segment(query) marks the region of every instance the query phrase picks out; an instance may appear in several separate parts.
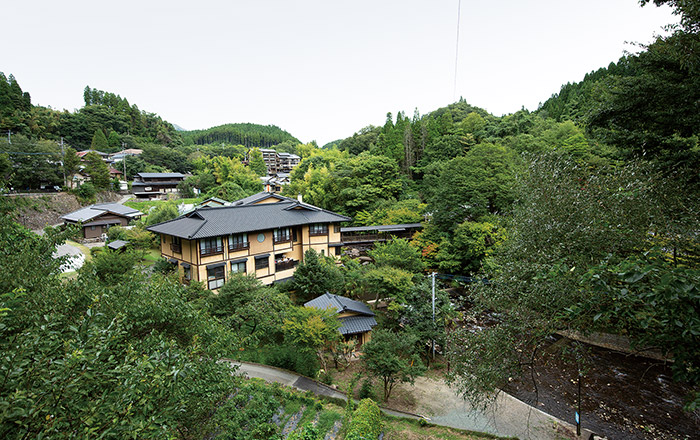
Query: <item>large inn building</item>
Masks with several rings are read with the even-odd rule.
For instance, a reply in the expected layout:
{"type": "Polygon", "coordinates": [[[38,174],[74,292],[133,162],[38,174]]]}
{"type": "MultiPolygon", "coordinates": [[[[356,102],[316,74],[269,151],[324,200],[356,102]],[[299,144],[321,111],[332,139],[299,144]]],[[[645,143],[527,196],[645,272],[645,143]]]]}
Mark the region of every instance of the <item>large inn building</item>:
{"type": "Polygon", "coordinates": [[[160,235],[161,254],[177,265],[182,281],[188,284],[191,280],[204,282],[208,289],[215,290],[222,286],[231,272],[241,272],[255,275],[264,285],[291,279],[296,268],[306,250],[313,249],[324,255],[338,255],[341,244],[340,223],[352,219],[296,200],[270,193],[263,192],[235,202],[229,206],[201,207],[173,220],[151,226],[146,229],[160,235]]]}

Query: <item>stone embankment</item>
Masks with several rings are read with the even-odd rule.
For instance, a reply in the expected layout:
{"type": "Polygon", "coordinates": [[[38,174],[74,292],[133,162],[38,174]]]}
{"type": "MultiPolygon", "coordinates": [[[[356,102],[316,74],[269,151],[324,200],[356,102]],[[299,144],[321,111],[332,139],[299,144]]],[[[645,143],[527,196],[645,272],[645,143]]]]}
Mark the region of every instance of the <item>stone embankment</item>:
{"type": "MultiPolygon", "coordinates": [[[[81,205],[75,195],[64,192],[55,193],[22,195],[8,195],[4,196],[15,208],[14,217],[17,222],[32,230],[43,229],[44,227],[61,223],[61,216],[81,208],[81,205]]],[[[104,192],[97,195],[97,203],[118,201],[121,197],[119,194],[111,192],[104,192]]]]}

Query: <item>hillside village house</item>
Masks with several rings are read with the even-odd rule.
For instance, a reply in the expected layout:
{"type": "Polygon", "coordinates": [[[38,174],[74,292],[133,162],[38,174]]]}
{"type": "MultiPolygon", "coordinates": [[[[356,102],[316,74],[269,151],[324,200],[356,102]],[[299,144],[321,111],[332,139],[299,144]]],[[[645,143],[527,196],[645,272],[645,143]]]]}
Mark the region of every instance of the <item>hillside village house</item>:
{"type": "Polygon", "coordinates": [[[355,341],[355,345],[354,350],[359,350],[364,343],[368,342],[371,338],[371,331],[377,324],[374,314],[367,305],[362,302],[353,300],[349,298],[337,295],[326,293],[304,304],[304,306],[333,311],[341,324],[339,331],[346,341],[355,341]]]}
{"type": "Polygon", "coordinates": [[[65,225],[82,223],[82,232],[85,239],[99,238],[106,233],[109,227],[114,226],[126,226],[132,220],[138,219],[144,214],[135,209],[116,203],[106,203],[87,206],[71,213],[61,216],[65,225]]]}
{"type": "Polygon", "coordinates": [[[182,281],[188,284],[191,280],[205,282],[207,289],[216,290],[224,284],[230,272],[252,274],[264,284],[270,284],[291,279],[306,250],[313,249],[324,255],[337,255],[342,244],[340,238],[340,223],[352,219],[296,200],[270,193],[262,192],[225,206],[200,207],[173,220],[150,226],[148,230],[160,235],[161,255],[177,265],[182,281]]]}
{"type": "Polygon", "coordinates": [[[132,193],[138,198],[160,198],[165,196],[169,193],[178,193],[177,185],[184,180],[186,176],[180,173],[147,173],[143,172],[135,174],[132,186],[132,193]]]}

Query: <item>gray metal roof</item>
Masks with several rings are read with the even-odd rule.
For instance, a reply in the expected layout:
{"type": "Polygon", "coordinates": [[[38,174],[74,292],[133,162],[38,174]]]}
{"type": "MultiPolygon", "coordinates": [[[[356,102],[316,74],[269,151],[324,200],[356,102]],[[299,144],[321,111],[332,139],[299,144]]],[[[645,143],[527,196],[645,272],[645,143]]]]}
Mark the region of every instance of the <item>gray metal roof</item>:
{"type": "Polygon", "coordinates": [[[125,217],[132,218],[143,215],[143,213],[135,209],[116,203],[105,203],[101,204],[95,204],[61,216],[62,219],[73,222],[88,221],[107,213],[111,213],[125,217]]]}
{"type": "Polygon", "coordinates": [[[341,233],[346,232],[365,232],[370,231],[391,232],[395,232],[413,228],[421,228],[424,226],[420,223],[415,223],[411,224],[387,225],[368,226],[352,227],[345,227],[341,228],[341,233]]]}
{"type": "Polygon", "coordinates": [[[117,250],[125,246],[129,243],[128,241],[120,240],[115,240],[107,244],[107,247],[114,250],[117,250]]]}
{"type": "Polygon", "coordinates": [[[312,307],[320,309],[326,309],[330,308],[335,310],[337,313],[348,312],[354,312],[369,316],[374,316],[374,314],[368,306],[362,302],[353,300],[349,298],[328,293],[326,293],[304,304],[305,307],[312,307]]]}
{"type": "Polygon", "coordinates": [[[377,325],[377,323],[374,316],[350,316],[352,317],[339,318],[341,325],[339,332],[344,335],[362,333],[371,331],[373,327],[377,325]]]}
{"type": "Polygon", "coordinates": [[[184,178],[185,176],[184,174],[178,173],[149,173],[144,172],[140,173],[137,173],[136,176],[138,176],[142,178],[184,178]]]}
{"type": "Polygon", "coordinates": [[[295,201],[280,201],[282,202],[253,205],[249,204],[234,206],[204,207],[198,208],[176,219],[150,226],[147,230],[158,233],[184,238],[189,240],[220,236],[246,232],[268,230],[283,227],[295,226],[316,223],[325,223],[351,221],[349,217],[344,216],[309,205],[302,204],[295,201]]]}

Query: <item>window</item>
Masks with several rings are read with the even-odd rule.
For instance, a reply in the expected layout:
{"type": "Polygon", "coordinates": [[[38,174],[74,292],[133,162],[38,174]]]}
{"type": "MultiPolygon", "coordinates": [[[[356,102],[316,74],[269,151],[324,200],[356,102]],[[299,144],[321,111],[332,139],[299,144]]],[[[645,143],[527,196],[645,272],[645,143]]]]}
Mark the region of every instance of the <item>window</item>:
{"type": "Polygon", "coordinates": [[[95,226],[91,226],[91,228],[90,226],[91,230],[95,231],[93,230],[95,230],[95,226]]]}
{"type": "Polygon", "coordinates": [[[217,289],[223,285],[225,280],[224,277],[225,268],[223,265],[216,267],[208,267],[207,272],[208,288],[211,290],[217,289]]]}
{"type": "Polygon", "coordinates": [[[215,254],[223,253],[222,238],[220,237],[212,237],[214,238],[201,239],[199,243],[200,245],[200,251],[202,256],[214,255],[215,254]]]}
{"type": "Polygon", "coordinates": [[[275,243],[287,242],[290,241],[290,228],[286,227],[288,228],[283,228],[275,229],[273,232],[273,238],[275,243]]]}
{"type": "Polygon", "coordinates": [[[342,254],[342,250],[341,246],[336,246],[335,249],[335,254],[336,256],[340,256],[342,254]]]}
{"type": "Polygon", "coordinates": [[[336,233],[340,233],[341,231],[341,229],[340,224],[336,224],[338,223],[334,224],[334,232],[336,233]]]}
{"type": "Polygon", "coordinates": [[[231,262],[231,272],[236,273],[241,273],[245,274],[246,272],[246,261],[235,261],[231,262]]]}
{"type": "Polygon", "coordinates": [[[325,256],[325,249],[322,249],[321,252],[321,256],[325,256]]]}
{"type": "Polygon", "coordinates": [[[170,246],[172,251],[176,253],[181,253],[181,239],[178,237],[174,237],[173,235],[172,240],[172,242],[170,246]]]}
{"type": "Polygon", "coordinates": [[[191,280],[191,267],[189,266],[183,266],[183,278],[186,280],[191,280]]]}
{"type": "Polygon", "coordinates": [[[256,256],[255,263],[255,269],[257,270],[264,269],[269,267],[269,256],[266,256],[261,258],[257,257],[256,256]]]}
{"type": "Polygon", "coordinates": [[[229,249],[230,251],[245,249],[249,248],[249,244],[246,232],[241,234],[234,234],[229,236],[229,249]]]}
{"type": "Polygon", "coordinates": [[[311,224],[309,227],[309,232],[311,236],[316,236],[327,235],[328,233],[328,224],[324,223],[319,223],[315,224],[311,224]]]}

